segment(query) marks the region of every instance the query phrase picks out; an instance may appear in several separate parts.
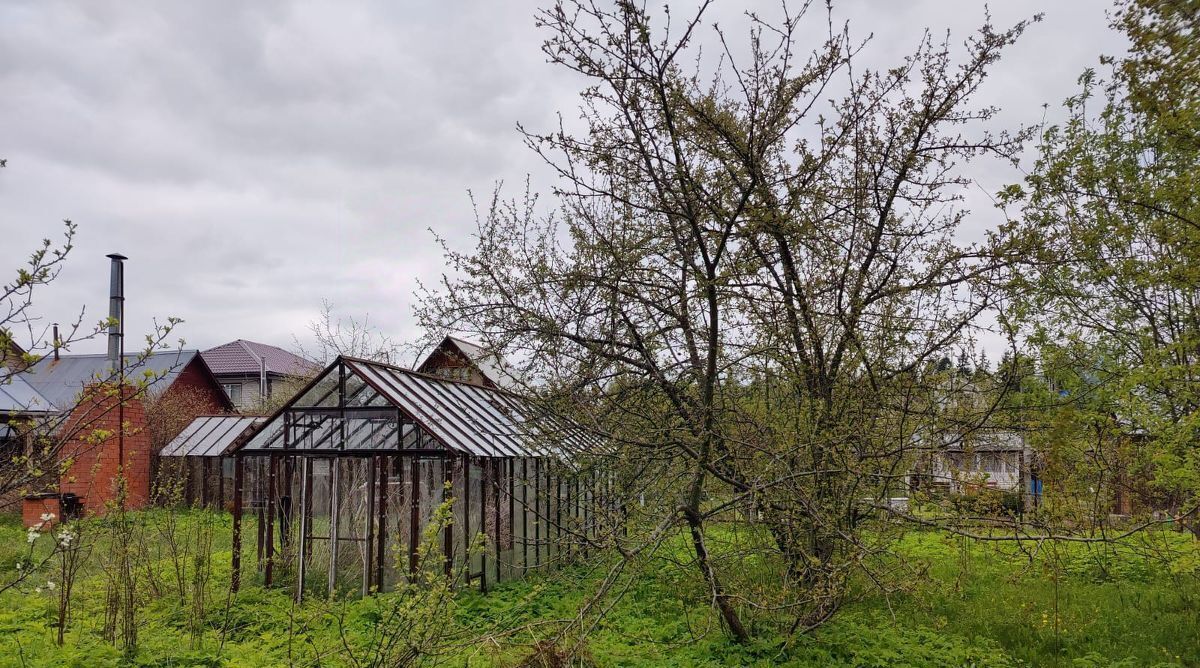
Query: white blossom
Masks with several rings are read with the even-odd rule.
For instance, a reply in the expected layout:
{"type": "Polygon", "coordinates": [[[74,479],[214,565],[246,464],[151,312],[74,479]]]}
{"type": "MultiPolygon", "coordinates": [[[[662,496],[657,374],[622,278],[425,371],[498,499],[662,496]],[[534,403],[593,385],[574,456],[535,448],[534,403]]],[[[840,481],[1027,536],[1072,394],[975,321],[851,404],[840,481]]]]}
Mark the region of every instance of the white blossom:
{"type": "Polygon", "coordinates": [[[29,527],[27,531],[27,544],[33,544],[37,539],[40,536],[39,527],[29,527]]]}
{"type": "Polygon", "coordinates": [[[56,517],[54,513],[43,513],[40,518],[43,524],[44,523],[53,521],[56,517]]]}

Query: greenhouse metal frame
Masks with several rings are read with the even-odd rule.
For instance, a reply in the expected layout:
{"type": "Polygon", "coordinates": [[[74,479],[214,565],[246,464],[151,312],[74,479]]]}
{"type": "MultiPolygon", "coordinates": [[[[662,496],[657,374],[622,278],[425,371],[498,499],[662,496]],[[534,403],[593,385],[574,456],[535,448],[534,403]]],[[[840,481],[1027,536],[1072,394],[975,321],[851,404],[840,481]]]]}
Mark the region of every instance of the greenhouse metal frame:
{"type": "Polygon", "coordinates": [[[582,460],[599,449],[599,439],[513,393],[361,359],[340,356],[277,412],[234,444],[233,585],[236,590],[242,577],[242,532],[248,516],[255,519],[257,567],[265,584],[293,586],[297,601],[306,594],[389,591],[403,581],[414,582],[430,564],[423,563],[418,549],[439,505],[451,497],[452,520],[441,531],[438,565],[448,576],[456,572],[485,590],[497,582],[576,557],[596,531],[597,512],[611,495],[612,478],[582,460]]]}
{"type": "Polygon", "coordinates": [[[221,509],[232,505],[233,493],[234,461],[229,452],[238,439],[266,418],[258,416],[230,414],[198,416],[158,453],[156,470],[154,478],[160,491],[180,484],[178,501],[188,505],[221,509]]]}

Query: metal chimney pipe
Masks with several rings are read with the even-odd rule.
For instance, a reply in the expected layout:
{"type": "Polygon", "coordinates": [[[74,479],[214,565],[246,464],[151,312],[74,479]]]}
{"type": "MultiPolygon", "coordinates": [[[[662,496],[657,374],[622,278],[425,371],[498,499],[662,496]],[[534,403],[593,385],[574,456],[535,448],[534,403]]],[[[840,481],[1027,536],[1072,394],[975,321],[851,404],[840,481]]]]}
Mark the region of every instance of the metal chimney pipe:
{"type": "Polygon", "coordinates": [[[110,274],[110,298],[107,358],[109,362],[111,372],[116,373],[121,367],[122,342],[124,328],[123,261],[129,258],[117,253],[113,253],[106,256],[111,259],[110,274]]]}
{"type": "Polygon", "coordinates": [[[259,356],[259,368],[260,401],[264,402],[268,399],[268,385],[265,356],[259,356]]]}
{"type": "Polygon", "coordinates": [[[59,323],[53,323],[53,358],[56,362],[60,359],[60,350],[61,342],[60,344],[59,323]]]}

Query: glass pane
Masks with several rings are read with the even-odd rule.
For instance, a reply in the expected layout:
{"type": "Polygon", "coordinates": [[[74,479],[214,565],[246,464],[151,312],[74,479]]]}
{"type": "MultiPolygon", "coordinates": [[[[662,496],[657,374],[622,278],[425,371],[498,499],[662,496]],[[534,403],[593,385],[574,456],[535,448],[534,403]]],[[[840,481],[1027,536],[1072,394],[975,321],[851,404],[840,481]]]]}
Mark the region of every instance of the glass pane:
{"type": "Polygon", "coordinates": [[[301,407],[336,407],[338,403],[338,395],[339,371],[338,367],[333,367],[326,372],[309,390],[295,400],[293,405],[301,407]]]}
{"type": "Polygon", "coordinates": [[[329,539],[331,524],[330,518],[332,485],[331,459],[315,458],[311,460],[311,476],[305,510],[307,517],[305,591],[322,596],[326,595],[328,590],[328,572],[331,552],[329,539]]]}

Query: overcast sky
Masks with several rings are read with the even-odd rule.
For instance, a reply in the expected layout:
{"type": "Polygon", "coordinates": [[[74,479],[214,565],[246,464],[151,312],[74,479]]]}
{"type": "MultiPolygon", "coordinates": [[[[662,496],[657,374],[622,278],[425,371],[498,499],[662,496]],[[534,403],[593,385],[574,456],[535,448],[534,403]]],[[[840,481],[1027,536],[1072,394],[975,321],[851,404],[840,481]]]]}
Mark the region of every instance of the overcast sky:
{"type": "MultiPolygon", "coordinates": [[[[105,1],[4,0],[0,5],[0,154],[9,164],[0,174],[0,270],[9,273],[42,237],[59,235],[63,217],[79,224],[77,245],[60,279],[37,295],[36,312],[47,321],[69,321],[85,305],[89,323],[106,314],[108,252],[126,253],[128,333],[140,339],[154,317],[179,316],[188,347],[206,348],[240,337],[290,347],[327,298],[343,316],[369,317],[397,341],[417,338],[411,307],[417,280],[435,281],[444,267],[429,227],[467,247],[474,220],[467,190],[486,194],[499,179],[518,187],[528,172],[539,190],[548,190],[547,173],[523,146],[514,125],[547,129],[558,111],[572,115],[580,81],[544,62],[532,14],[544,2],[479,0],[449,2],[105,1]]],[[[1047,102],[1051,118],[1081,72],[1103,53],[1121,53],[1122,40],[1107,29],[1108,2],[1003,0],[992,7],[993,22],[1002,27],[1040,11],[1046,14],[994,69],[979,100],[1002,106],[1005,123],[1040,123],[1047,102]]],[[[984,19],[985,5],[967,0],[840,0],[834,9],[860,38],[873,33],[867,60],[885,65],[915,47],[923,27],[964,37],[984,19]]],[[[754,3],[719,1],[712,17],[735,22],[741,9],[754,3]]],[[[979,192],[996,192],[1007,175],[984,171],[979,192]]],[[[981,210],[971,224],[982,229],[996,218],[981,210]]],[[[99,341],[76,347],[77,353],[102,351],[99,341]]]]}

